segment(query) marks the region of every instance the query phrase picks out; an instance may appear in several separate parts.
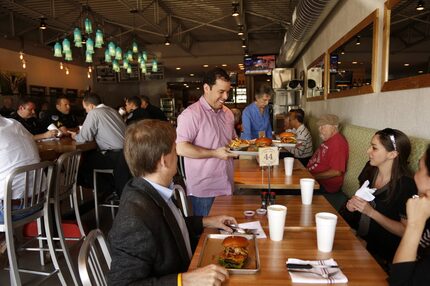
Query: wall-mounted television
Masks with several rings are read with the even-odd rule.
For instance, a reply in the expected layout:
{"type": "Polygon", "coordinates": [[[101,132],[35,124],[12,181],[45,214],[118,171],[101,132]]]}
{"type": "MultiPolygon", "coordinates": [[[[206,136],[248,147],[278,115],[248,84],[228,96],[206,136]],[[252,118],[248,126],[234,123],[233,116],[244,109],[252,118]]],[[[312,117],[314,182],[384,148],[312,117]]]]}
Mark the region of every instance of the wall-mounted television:
{"type": "Polygon", "coordinates": [[[271,74],[272,71],[275,67],[276,58],[275,55],[252,55],[254,56],[245,57],[244,61],[245,63],[245,74],[271,74]]]}

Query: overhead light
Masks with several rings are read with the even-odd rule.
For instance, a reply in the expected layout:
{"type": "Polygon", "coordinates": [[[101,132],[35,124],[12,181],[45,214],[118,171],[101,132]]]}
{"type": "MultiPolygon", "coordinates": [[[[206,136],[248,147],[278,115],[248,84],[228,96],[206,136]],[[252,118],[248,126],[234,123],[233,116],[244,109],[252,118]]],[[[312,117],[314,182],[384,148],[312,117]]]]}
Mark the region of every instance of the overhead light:
{"type": "Polygon", "coordinates": [[[195,75],[192,73],[189,75],[192,77],[195,75]]]}
{"type": "Polygon", "coordinates": [[[63,64],[64,63],[60,62],[60,70],[63,70],[64,68],[63,64]]]}
{"type": "Polygon", "coordinates": [[[357,64],[359,62],[355,61],[352,61],[352,64],[357,64]]]}
{"type": "Polygon", "coordinates": [[[227,64],[222,64],[223,67],[227,67],[227,64]]]}
{"type": "Polygon", "coordinates": [[[176,70],[181,70],[181,67],[176,67],[176,70]]]}
{"type": "Polygon", "coordinates": [[[22,60],[22,68],[25,69],[26,69],[26,61],[24,60],[22,60]]]}
{"type": "Polygon", "coordinates": [[[242,48],[246,48],[247,47],[246,42],[245,40],[242,40],[242,48]]]}
{"type": "Polygon", "coordinates": [[[112,62],[112,58],[109,51],[109,48],[105,50],[105,62],[110,63],[112,62]]]}
{"type": "Polygon", "coordinates": [[[425,9],[424,5],[424,1],[423,0],[419,0],[417,4],[416,9],[417,11],[421,11],[425,9]]]}
{"type": "Polygon", "coordinates": [[[425,72],[423,70],[419,70],[418,73],[419,74],[423,74],[425,72]]]}
{"type": "Polygon", "coordinates": [[[66,66],[65,71],[66,75],[69,75],[70,73],[68,66],[67,68],[66,66]]]}
{"type": "Polygon", "coordinates": [[[152,72],[154,72],[154,73],[158,72],[158,64],[156,59],[153,59],[152,64],[152,72]]]}
{"type": "Polygon", "coordinates": [[[361,44],[360,37],[361,36],[356,36],[356,43],[354,44],[359,45],[361,44]]]}
{"type": "Polygon", "coordinates": [[[405,68],[406,67],[410,66],[410,64],[408,63],[404,63],[405,68]]]}
{"type": "Polygon", "coordinates": [[[75,28],[73,33],[74,37],[75,48],[76,47],[82,47],[82,34],[80,29],[79,28],[75,28]]]}
{"type": "Polygon", "coordinates": [[[138,45],[136,41],[133,41],[132,46],[132,52],[134,53],[138,53],[139,52],[138,45]]]}
{"type": "Polygon", "coordinates": [[[341,61],[339,61],[336,63],[340,65],[341,63],[341,61]]]}
{"type": "Polygon", "coordinates": [[[90,80],[91,76],[91,73],[89,72],[87,72],[87,76],[90,80]]]}
{"type": "Polygon", "coordinates": [[[104,43],[103,34],[101,30],[97,29],[96,34],[95,43],[95,47],[97,48],[101,48],[104,43]]]}
{"type": "Polygon", "coordinates": [[[200,87],[195,88],[198,90],[200,90],[200,87]]]}
{"type": "Polygon", "coordinates": [[[91,34],[93,32],[92,25],[92,24],[89,18],[86,18],[84,22],[85,31],[87,34],[91,34]]]}
{"type": "Polygon", "coordinates": [[[171,44],[169,40],[169,37],[166,37],[165,40],[164,45],[168,46],[172,45],[171,44]]]}
{"type": "Polygon", "coordinates": [[[204,65],[202,66],[206,68],[210,66],[208,64],[204,64],[204,65]]]}
{"type": "Polygon", "coordinates": [[[88,72],[91,73],[92,73],[92,69],[91,65],[89,66],[88,67],[88,72]]]}
{"type": "Polygon", "coordinates": [[[243,26],[241,25],[239,25],[238,34],[237,32],[238,36],[243,36],[244,35],[243,26]]]}
{"type": "Polygon", "coordinates": [[[19,53],[19,59],[22,60],[24,59],[24,54],[21,50],[19,53]]]}
{"type": "Polygon", "coordinates": [[[114,43],[113,42],[109,42],[108,46],[109,54],[111,57],[115,57],[116,53],[116,47],[114,43]]]}
{"type": "Polygon", "coordinates": [[[235,17],[239,16],[238,8],[238,4],[236,3],[231,4],[233,5],[233,7],[232,16],[235,17]]]}
{"type": "Polygon", "coordinates": [[[39,29],[42,30],[46,30],[47,28],[46,21],[47,20],[43,17],[40,18],[40,22],[39,29]]]}

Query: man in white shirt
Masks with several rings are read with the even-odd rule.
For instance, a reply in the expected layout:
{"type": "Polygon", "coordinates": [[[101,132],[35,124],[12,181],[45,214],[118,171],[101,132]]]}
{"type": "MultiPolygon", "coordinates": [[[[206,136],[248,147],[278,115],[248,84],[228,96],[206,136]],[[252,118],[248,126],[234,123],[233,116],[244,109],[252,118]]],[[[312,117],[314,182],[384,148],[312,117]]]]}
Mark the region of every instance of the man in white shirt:
{"type": "Polygon", "coordinates": [[[289,127],[293,128],[293,132],[296,134],[296,138],[297,142],[295,147],[291,148],[286,149],[306,167],[308,162],[313,154],[312,138],[310,133],[304,124],[304,111],[301,109],[291,109],[288,116],[289,118],[289,127]]]}
{"type": "MultiPolygon", "coordinates": [[[[0,224],[4,224],[3,207],[3,201],[5,193],[5,183],[6,177],[13,168],[24,166],[40,162],[39,151],[31,133],[21,124],[18,121],[0,116],[0,178],[0,224]]],[[[23,180],[19,180],[19,177],[13,181],[13,190],[12,205],[19,206],[21,201],[19,199],[23,197],[24,187],[23,180]]]]}

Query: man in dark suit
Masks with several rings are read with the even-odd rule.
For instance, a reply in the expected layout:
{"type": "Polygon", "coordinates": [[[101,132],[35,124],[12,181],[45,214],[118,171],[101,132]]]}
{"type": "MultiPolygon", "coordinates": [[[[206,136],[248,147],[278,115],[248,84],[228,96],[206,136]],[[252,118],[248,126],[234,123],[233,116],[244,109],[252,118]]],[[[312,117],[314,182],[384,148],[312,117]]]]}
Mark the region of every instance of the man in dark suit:
{"type": "Polygon", "coordinates": [[[172,179],[177,170],[176,137],[176,132],[170,123],[157,120],[142,120],[127,127],[124,148],[125,158],[134,177],[125,187],[122,195],[118,213],[114,221],[109,236],[112,258],[111,270],[108,275],[108,281],[110,285],[128,285],[132,283],[154,285],[219,285],[229,277],[226,269],[218,265],[209,265],[187,273],[193,249],[197,242],[197,237],[205,227],[221,228],[227,231],[231,231],[226,223],[237,223],[234,218],[227,216],[203,217],[188,217],[184,218],[172,199],[172,179]]]}
{"type": "Polygon", "coordinates": [[[152,105],[148,96],[143,95],[142,97],[141,95],[141,108],[145,110],[149,115],[150,118],[153,119],[157,119],[165,121],[167,121],[167,117],[166,116],[162,110],[156,106],[152,105]]]}
{"type": "Polygon", "coordinates": [[[128,115],[126,120],[126,124],[128,125],[134,122],[145,119],[149,119],[151,118],[149,114],[145,109],[141,108],[141,99],[137,96],[133,96],[131,97],[126,99],[125,107],[128,115]]]}

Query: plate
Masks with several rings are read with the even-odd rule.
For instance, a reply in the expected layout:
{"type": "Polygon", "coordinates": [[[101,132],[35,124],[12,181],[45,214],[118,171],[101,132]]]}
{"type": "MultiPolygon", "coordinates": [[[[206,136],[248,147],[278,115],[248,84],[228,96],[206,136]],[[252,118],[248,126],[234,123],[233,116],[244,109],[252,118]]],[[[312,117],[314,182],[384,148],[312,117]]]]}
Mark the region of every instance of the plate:
{"type": "Polygon", "coordinates": [[[234,150],[230,150],[231,153],[239,155],[257,156],[258,156],[259,152],[257,151],[248,151],[234,150]]]}
{"type": "Polygon", "coordinates": [[[244,151],[251,145],[247,144],[240,144],[239,146],[235,147],[230,147],[230,150],[237,151],[244,151]]]}
{"type": "MultiPolygon", "coordinates": [[[[216,234],[208,234],[205,239],[197,267],[203,267],[210,264],[215,264],[219,265],[218,259],[218,255],[223,251],[222,241],[227,237],[232,235],[216,234]]],[[[257,241],[256,237],[252,235],[240,235],[248,239],[249,243],[248,250],[248,258],[243,268],[239,269],[228,269],[230,274],[253,274],[257,273],[260,269],[260,262],[257,241]]]]}
{"type": "Polygon", "coordinates": [[[273,140],[272,143],[274,146],[279,147],[295,147],[296,145],[297,144],[289,143],[282,143],[281,140],[273,140]]]}

